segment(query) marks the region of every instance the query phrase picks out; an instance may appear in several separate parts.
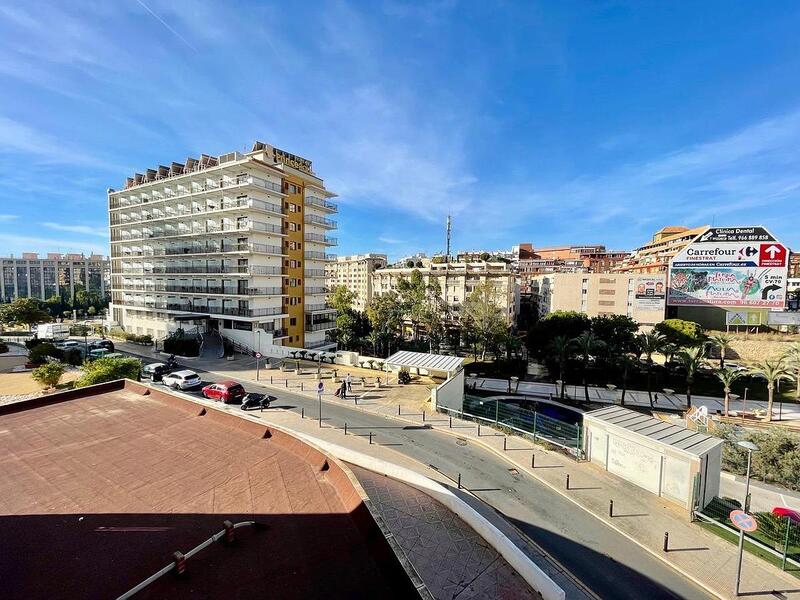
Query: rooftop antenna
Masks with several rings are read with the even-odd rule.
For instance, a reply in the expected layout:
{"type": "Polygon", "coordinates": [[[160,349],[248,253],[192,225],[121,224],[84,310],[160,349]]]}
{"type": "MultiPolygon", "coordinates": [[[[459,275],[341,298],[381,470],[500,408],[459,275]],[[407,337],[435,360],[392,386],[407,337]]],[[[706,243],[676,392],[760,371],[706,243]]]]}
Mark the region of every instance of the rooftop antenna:
{"type": "Polygon", "coordinates": [[[448,263],[450,262],[451,236],[451,216],[447,214],[446,223],[446,262],[448,263]]]}

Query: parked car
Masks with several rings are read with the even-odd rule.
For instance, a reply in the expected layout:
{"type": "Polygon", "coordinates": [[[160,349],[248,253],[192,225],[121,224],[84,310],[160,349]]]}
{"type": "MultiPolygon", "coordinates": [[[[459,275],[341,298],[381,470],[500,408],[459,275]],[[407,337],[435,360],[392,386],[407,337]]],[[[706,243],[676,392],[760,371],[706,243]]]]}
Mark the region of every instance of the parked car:
{"type": "Polygon", "coordinates": [[[146,364],[142,369],[142,377],[151,379],[153,381],[161,381],[164,375],[168,373],[170,369],[166,364],[159,362],[146,364]]]}
{"type": "Polygon", "coordinates": [[[111,352],[115,351],[115,346],[111,340],[103,339],[105,340],[97,340],[90,343],[89,346],[90,350],[99,349],[106,349],[111,352]]]}
{"type": "Polygon", "coordinates": [[[234,381],[223,381],[205,386],[202,390],[202,395],[206,398],[221,401],[226,404],[239,402],[246,394],[245,390],[242,385],[234,381]]]}
{"type": "Polygon", "coordinates": [[[86,360],[93,360],[104,357],[110,354],[108,350],[104,348],[100,348],[98,349],[90,350],[86,360]]]}
{"type": "Polygon", "coordinates": [[[76,347],[83,346],[83,344],[77,341],[73,340],[65,340],[56,344],[56,347],[65,350],[76,347]]]}
{"type": "Polygon", "coordinates": [[[773,507],[772,514],[783,517],[788,517],[794,522],[800,524],[800,511],[799,511],[784,507],[773,507]]]}
{"type": "Polygon", "coordinates": [[[182,370],[167,374],[162,377],[163,384],[174,389],[188,389],[199,386],[202,382],[198,374],[193,371],[187,370],[182,370]]]}
{"type": "Polygon", "coordinates": [[[731,369],[734,371],[745,371],[749,370],[747,368],[736,363],[726,361],[725,364],[725,368],[727,369],[731,369]]]}
{"type": "Polygon", "coordinates": [[[258,393],[247,393],[242,400],[241,409],[246,411],[259,409],[263,410],[270,407],[270,403],[278,399],[274,396],[258,393]]]}

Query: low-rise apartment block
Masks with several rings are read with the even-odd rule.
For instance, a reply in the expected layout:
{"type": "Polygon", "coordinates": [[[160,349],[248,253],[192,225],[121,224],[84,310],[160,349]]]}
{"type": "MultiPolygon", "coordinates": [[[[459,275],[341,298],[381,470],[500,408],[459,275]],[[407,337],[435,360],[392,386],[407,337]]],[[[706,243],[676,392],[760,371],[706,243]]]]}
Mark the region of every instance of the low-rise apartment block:
{"type": "Polygon", "coordinates": [[[127,179],[122,190],[109,190],[112,276],[112,319],[128,331],[160,338],[179,328],[194,328],[202,332],[216,331],[247,348],[263,350],[274,344],[308,348],[332,348],[325,334],[335,326],[334,312],[326,304],[325,266],[336,257],[328,252],[337,240],[328,234],[338,226],[330,217],[338,208],[329,199],[335,196],[314,173],[309,160],[257,141],[249,153],[232,152],[215,157],[208,154],[148,170],[127,179]]]}
{"type": "Polygon", "coordinates": [[[614,271],[622,273],[667,273],[671,259],[699,235],[705,232],[710,227],[706,225],[689,229],[684,226],[666,226],[655,233],[650,242],[637,249],[619,265],[615,267],[614,271]]]}
{"type": "Polygon", "coordinates": [[[325,265],[327,286],[331,290],[339,286],[344,286],[354,294],[353,309],[360,311],[364,311],[373,297],[373,281],[372,276],[375,270],[386,267],[388,257],[384,254],[370,254],[340,256],[335,260],[325,265]]]}
{"type": "Polygon", "coordinates": [[[19,297],[32,297],[44,300],[53,296],[59,296],[65,299],[73,298],[77,290],[83,289],[105,296],[110,279],[110,263],[107,257],[96,255],[48,253],[46,257],[41,257],[36,253],[24,252],[20,258],[12,256],[0,258],[2,265],[2,277],[0,281],[0,295],[2,302],[7,303],[19,297]]]}
{"type": "Polygon", "coordinates": [[[665,310],[666,274],[644,275],[613,273],[554,273],[536,275],[531,278],[532,297],[540,318],[554,311],[571,311],[582,312],[590,317],[616,315],[628,316],[644,327],[653,326],[664,319],[665,310]]]}
{"type": "MultiPolygon", "coordinates": [[[[507,262],[434,262],[426,259],[418,269],[426,282],[433,280],[438,282],[443,297],[453,316],[457,318],[465,299],[479,286],[489,281],[495,289],[494,300],[506,315],[509,325],[515,325],[519,307],[519,296],[515,272],[507,262]]],[[[393,291],[398,292],[398,282],[400,277],[409,278],[414,269],[403,266],[395,266],[376,270],[373,275],[373,294],[378,295],[393,291]]]]}
{"type": "Polygon", "coordinates": [[[621,251],[607,250],[604,245],[572,245],[535,249],[529,244],[520,244],[520,257],[517,263],[520,282],[520,293],[528,296],[531,292],[530,280],[533,276],[546,273],[604,273],[609,272],[629,256],[629,252],[621,251]]]}

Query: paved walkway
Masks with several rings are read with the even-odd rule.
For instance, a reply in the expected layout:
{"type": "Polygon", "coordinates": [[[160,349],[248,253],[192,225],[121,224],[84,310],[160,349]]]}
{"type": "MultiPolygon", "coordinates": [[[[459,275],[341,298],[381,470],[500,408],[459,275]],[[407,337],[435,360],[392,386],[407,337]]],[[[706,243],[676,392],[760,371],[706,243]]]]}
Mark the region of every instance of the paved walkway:
{"type": "MultiPolygon", "coordinates": [[[[736,546],[689,522],[687,515],[670,503],[587,462],[579,463],[559,453],[546,451],[519,437],[507,438],[507,450],[503,450],[504,435],[485,426],[481,427],[481,437],[471,422],[453,419],[452,424],[458,436],[480,444],[502,456],[518,469],[562,494],[582,509],[591,513],[654,555],[664,560],[682,573],[721,597],[732,598],[736,571],[736,546]],[[664,532],[670,533],[670,551],[666,554],[662,550],[664,532]],[[609,502],[613,498],[615,517],[608,517],[609,502]],[[566,473],[570,473],[570,490],[565,489],[566,473]],[[531,455],[536,452],[535,468],[531,468],[531,455]]],[[[745,553],[741,588],[748,596],[758,598],[776,598],[773,592],[780,591],[786,599],[800,599],[800,580],[754,556],[745,553]]],[[[358,404],[358,409],[419,425],[424,423],[442,431],[455,434],[450,428],[450,421],[446,416],[404,412],[398,417],[397,408],[374,402],[365,401],[358,404]]],[[[368,453],[420,471],[419,464],[394,452],[381,456],[388,449],[373,446],[368,453]]],[[[295,424],[298,420],[296,415],[271,412],[267,418],[279,424],[295,424]]],[[[224,360],[207,370],[241,379],[241,371],[227,372],[224,360]]],[[[340,429],[323,428],[313,435],[334,436],[340,445],[344,438],[340,429]]],[[[365,451],[365,440],[352,435],[347,441],[357,440],[361,452],[365,451]]],[[[342,401],[326,394],[326,401],[352,405],[349,401],[342,401]]],[[[426,475],[439,480],[428,468],[422,468],[426,475]]],[[[304,424],[313,426],[313,422],[305,419],[304,424]]],[[[144,354],[139,346],[137,354],[144,354]]]]}
{"type": "Polygon", "coordinates": [[[438,600],[493,600],[499,598],[510,600],[535,600],[541,598],[500,554],[454,513],[428,495],[408,485],[354,465],[348,465],[364,488],[378,513],[434,598],[438,600]]]}
{"type": "MultiPolygon", "coordinates": [[[[520,382],[516,393],[540,396],[558,396],[557,384],[542,382],[520,382]]],[[[686,396],[682,394],[667,394],[662,391],[654,391],[655,407],[682,410],[686,408],[686,396]]],[[[466,376],[467,385],[475,384],[478,389],[508,393],[508,380],[466,376]]],[[[591,402],[610,404],[620,404],[621,391],[589,386],[589,397],[591,402]]],[[[725,400],[721,397],[700,396],[692,395],[692,406],[706,406],[710,414],[716,414],[717,410],[723,411],[725,400]]],[[[624,404],[650,408],[649,397],[647,391],[627,390],[624,404]]],[[[730,400],[730,411],[734,412],[760,409],[766,411],[767,402],[750,400],[746,402],[739,400],[730,400]]],[[[780,408],[783,421],[800,421],[800,403],[783,403],[780,408]]],[[[565,396],[581,401],[585,400],[585,391],[581,385],[566,385],[565,396]]],[[[778,418],[779,404],[773,405],[773,419],[778,418]]]]}

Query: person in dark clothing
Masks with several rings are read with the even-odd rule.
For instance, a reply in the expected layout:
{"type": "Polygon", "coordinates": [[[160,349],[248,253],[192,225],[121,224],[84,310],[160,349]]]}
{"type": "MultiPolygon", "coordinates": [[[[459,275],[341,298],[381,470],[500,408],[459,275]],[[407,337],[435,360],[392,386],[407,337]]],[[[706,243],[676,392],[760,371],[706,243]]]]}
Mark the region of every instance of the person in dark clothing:
{"type": "Polygon", "coordinates": [[[347,395],[347,385],[346,381],[342,381],[340,389],[340,396],[342,399],[346,399],[347,395]]]}

